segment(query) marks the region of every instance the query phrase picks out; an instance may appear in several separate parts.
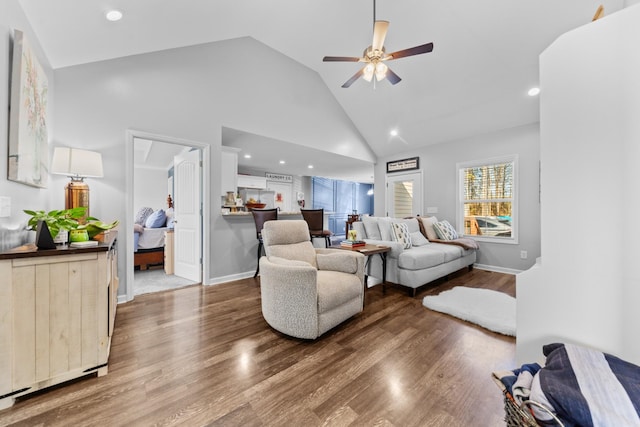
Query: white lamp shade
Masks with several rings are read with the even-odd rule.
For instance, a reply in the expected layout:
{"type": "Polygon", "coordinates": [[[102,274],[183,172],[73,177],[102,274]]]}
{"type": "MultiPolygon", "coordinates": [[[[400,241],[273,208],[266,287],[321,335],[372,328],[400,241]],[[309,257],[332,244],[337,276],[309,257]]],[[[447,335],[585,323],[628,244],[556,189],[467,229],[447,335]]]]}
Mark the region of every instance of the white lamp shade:
{"type": "Polygon", "coordinates": [[[73,148],[61,147],[55,147],[51,167],[52,173],[70,176],[83,177],[103,177],[103,169],[101,153],[73,148]]]}

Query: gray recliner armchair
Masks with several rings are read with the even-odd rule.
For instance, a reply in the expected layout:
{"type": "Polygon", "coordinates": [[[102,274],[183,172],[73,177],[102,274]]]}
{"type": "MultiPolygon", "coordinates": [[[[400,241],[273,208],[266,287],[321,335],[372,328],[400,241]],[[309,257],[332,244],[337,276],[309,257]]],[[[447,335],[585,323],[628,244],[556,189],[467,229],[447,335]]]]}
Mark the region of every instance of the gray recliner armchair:
{"type": "Polygon", "coordinates": [[[284,334],[299,338],[314,339],[356,314],[362,311],[364,299],[364,254],[343,250],[314,248],[310,240],[309,228],[304,220],[279,220],[265,222],[262,234],[266,256],[260,258],[262,312],[265,319],[270,326],[284,334]]]}

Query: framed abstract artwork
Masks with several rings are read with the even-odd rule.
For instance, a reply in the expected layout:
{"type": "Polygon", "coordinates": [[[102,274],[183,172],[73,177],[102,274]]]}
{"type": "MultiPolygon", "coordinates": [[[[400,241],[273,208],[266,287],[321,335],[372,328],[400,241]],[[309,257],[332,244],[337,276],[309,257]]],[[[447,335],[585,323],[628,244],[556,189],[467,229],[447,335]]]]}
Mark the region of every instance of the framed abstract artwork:
{"type": "Polygon", "coordinates": [[[9,122],[8,179],[28,185],[43,188],[47,188],[48,174],[48,147],[47,114],[48,82],[45,73],[21,31],[15,29],[13,48],[11,82],[11,96],[9,122]]]}

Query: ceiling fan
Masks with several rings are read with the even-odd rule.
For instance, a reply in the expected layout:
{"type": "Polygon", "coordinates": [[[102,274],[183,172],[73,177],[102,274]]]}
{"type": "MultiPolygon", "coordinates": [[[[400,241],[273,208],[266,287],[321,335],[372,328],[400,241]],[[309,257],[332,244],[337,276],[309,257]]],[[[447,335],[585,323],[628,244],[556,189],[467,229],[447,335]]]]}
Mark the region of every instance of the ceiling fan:
{"type": "Polygon", "coordinates": [[[374,24],[372,45],[365,49],[362,57],[325,56],[322,62],[363,62],[367,64],[341,86],[344,88],[348,88],[360,77],[369,82],[373,79],[380,81],[386,78],[393,85],[400,82],[401,78],[388,67],[384,62],[390,60],[431,52],[433,49],[433,42],[387,54],[384,47],[384,42],[389,25],[388,21],[376,20],[376,5],[374,0],[373,17],[374,24]]]}

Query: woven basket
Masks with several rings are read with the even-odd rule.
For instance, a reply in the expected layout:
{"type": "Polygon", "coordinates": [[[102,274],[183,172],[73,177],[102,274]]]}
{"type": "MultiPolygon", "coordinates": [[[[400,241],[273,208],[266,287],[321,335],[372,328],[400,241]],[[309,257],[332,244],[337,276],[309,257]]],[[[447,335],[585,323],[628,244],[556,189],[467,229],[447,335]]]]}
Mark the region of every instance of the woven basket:
{"type": "MultiPolygon", "coordinates": [[[[548,413],[559,427],[564,427],[564,424],[545,406],[535,401],[528,400],[519,405],[515,401],[511,395],[500,381],[494,377],[494,381],[502,391],[504,399],[505,421],[507,427],[538,427],[540,426],[532,414],[530,407],[535,406],[548,413]]],[[[546,426],[553,425],[547,423],[546,426]]]]}

